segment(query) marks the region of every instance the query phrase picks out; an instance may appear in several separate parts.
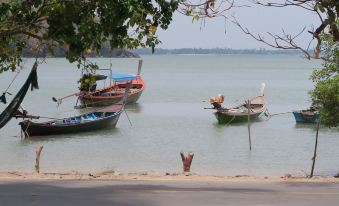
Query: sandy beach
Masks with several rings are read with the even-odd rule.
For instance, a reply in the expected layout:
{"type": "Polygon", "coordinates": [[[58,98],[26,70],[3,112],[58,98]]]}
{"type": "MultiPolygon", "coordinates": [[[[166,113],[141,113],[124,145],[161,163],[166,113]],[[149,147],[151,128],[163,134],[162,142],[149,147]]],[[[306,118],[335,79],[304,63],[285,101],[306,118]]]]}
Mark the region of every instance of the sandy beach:
{"type": "Polygon", "coordinates": [[[227,176],[205,175],[201,175],[194,173],[167,173],[163,174],[154,172],[124,173],[120,173],[116,171],[101,171],[103,172],[83,173],[76,172],[66,173],[42,173],[38,174],[34,173],[6,172],[0,173],[0,180],[30,180],[34,181],[39,180],[109,180],[129,180],[152,181],[182,181],[205,182],[298,182],[303,183],[307,182],[314,183],[339,183],[339,178],[328,176],[314,176],[313,178],[309,178],[300,176],[293,176],[289,174],[285,174],[284,176],[277,177],[273,176],[269,177],[251,176],[245,175],[227,176]]]}

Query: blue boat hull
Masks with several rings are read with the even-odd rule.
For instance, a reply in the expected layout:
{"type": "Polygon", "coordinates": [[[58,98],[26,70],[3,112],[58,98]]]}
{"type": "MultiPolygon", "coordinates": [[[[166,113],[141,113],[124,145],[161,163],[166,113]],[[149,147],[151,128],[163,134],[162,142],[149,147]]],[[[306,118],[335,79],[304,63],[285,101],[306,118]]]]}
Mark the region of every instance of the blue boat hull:
{"type": "Polygon", "coordinates": [[[315,123],[320,120],[320,115],[316,113],[315,113],[311,115],[308,114],[306,115],[299,111],[294,111],[293,114],[297,123],[315,123]]]}

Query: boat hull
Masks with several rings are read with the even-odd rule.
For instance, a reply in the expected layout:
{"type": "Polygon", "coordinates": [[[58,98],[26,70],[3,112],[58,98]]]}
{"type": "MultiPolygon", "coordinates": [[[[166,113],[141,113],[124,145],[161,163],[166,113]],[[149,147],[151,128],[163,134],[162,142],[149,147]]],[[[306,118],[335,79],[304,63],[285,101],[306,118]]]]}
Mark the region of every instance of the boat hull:
{"type": "Polygon", "coordinates": [[[122,112],[125,104],[122,102],[116,104],[105,107],[92,112],[87,113],[76,116],[60,119],[55,119],[51,121],[37,123],[30,120],[25,120],[19,123],[20,126],[25,137],[39,136],[56,135],[63,134],[76,133],[88,131],[92,131],[106,128],[111,127],[115,127],[122,112]]]}
{"type": "Polygon", "coordinates": [[[87,122],[79,124],[57,125],[49,125],[38,123],[34,123],[30,121],[27,120],[20,123],[22,131],[24,131],[25,135],[29,137],[36,136],[58,135],[62,134],[66,134],[84,132],[89,131],[98,130],[110,127],[115,127],[118,121],[119,117],[121,113],[119,113],[115,115],[114,116],[105,118],[90,122],[87,122]]]}
{"type": "MultiPolygon", "coordinates": [[[[244,114],[242,115],[227,113],[219,112],[215,112],[214,114],[216,118],[217,119],[219,124],[223,124],[239,122],[243,122],[248,121],[248,115],[244,114]]],[[[258,117],[263,113],[258,113],[254,114],[251,114],[250,116],[250,120],[252,121],[259,118],[258,117]]]]}
{"type": "Polygon", "coordinates": [[[297,123],[315,123],[320,120],[320,115],[318,114],[312,113],[314,114],[304,114],[300,111],[293,111],[293,114],[297,123]]]}
{"type": "Polygon", "coordinates": [[[248,113],[248,111],[246,103],[233,107],[229,109],[222,108],[218,108],[216,112],[214,114],[219,124],[227,124],[237,122],[241,122],[248,121],[248,116],[249,114],[251,121],[252,119],[252,121],[256,119],[262,114],[266,111],[266,104],[267,104],[264,96],[258,96],[249,100],[251,109],[249,113],[248,115],[248,113]]]}
{"type": "MultiPolygon", "coordinates": [[[[86,105],[90,107],[95,107],[108,106],[112,104],[114,104],[121,101],[123,99],[123,95],[119,95],[117,96],[113,96],[109,97],[99,96],[98,97],[94,96],[87,96],[79,97],[80,100],[82,105],[86,105]]],[[[126,102],[126,104],[132,104],[136,103],[142,94],[143,91],[138,91],[140,92],[133,93],[128,95],[126,102]]]]}
{"type": "MultiPolygon", "coordinates": [[[[111,105],[121,101],[122,100],[124,96],[124,92],[123,92],[126,86],[126,82],[122,82],[124,83],[118,83],[111,87],[106,88],[90,94],[85,94],[79,95],[79,97],[81,104],[87,107],[98,107],[111,105]]],[[[132,81],[132,87],[129,92],[127,97],[126,104],[133,104],[137,102],[141,96],[146,86],[142,78],[138,77],[137,79],[132,81]]]]}

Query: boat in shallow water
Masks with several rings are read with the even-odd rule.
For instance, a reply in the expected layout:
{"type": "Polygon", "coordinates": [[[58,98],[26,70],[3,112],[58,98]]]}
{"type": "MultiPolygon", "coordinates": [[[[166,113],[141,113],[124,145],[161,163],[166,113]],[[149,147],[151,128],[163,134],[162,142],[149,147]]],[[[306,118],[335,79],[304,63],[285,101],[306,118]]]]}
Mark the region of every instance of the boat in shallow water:
{"type": "Polygon", "coordinates": [[[304,110],[295,110],[294,109],[293,114],[297,123],[315,123],[319,121],[320,119],[319,111],[316,110],[312,108],[304,110]]]}
{"type": "Polygon", "coordinates": [[[61,119],[57,119],[50,121],[38,123],[30,120],[25,120],[19,123],[21,127],[22,132],[26,138],[34,136],[40,136],[55,135],[73,133],[78,133],[80,132],[97,130],[110,127],[115,127],[122,112],[125,103],[120,102],[120,103],[115,104],[108,107],[84,114],[67,118],[61,119]]]}
{"type": "Polygon", "coordinates": [[[127,82],[131,83],[131,87],[127,97],[126,104],[131,104],[136,103],[145,89],[146,85],[141,75],[142,60],[139,60],[138,70],[136,75],[116,73],[112,73],[110,68],[110,73],[107,75],[96,75],[102,77],[96,80],[102,80],[107,78],[110,79],[110,85],[101,89],[93,89],[89,88],[86,90],[79,89],[82,91],[77,95],[81,103],[81,105],[74,107],[77,108],[94,107],[98,107],[110,105],[118,102],[122,100],[126,86],[127,82]]]}
{"type": "MultiPolygon", "coordinates": [[[[90,131],[102,129],[110,127],[115,127],[123,110],[126,103],[127,95],[131,86],[131,82],[127,82],[123,98],[120,102],[111,105],[94,111],[79,115],[71,117],[59,119],[53,118],[52,117],[52,121],[43,122],[39,123],[31,121],[33,119],[39,119],[39,116],[27,115],[27,111],[16,115],[17,118],[27,119],[19,123],[20,127],[21,125],[22,134],[27,138],[34,136],[42,136],[63,134],[84,132],[85,131],[90,131]]],[[[42,118],[49,118],[47,117],[41,117],[42,118]]]]}
{"type": "MultiPolygon", "coordinates": [[[[125,89],[127,84],[131,83],[131,87],[129,90],[128,95],[126,100],[126,104],[131,104],[136,103],[142,94],[146,87],[146,84],[141,75],[142,60],[139,61],[138,71],[136,75],[132,74],[112,73],[112,69],[97,69],[100,70],[108,70],[111,72],[108,74],[84,74],[79,81],[81,84],[79,88],[80,91],[66,96],[61,98],[57,98],[53,97],[53,101],[60,105],[63,100],[74,96],[78,97],[75,107],[76,109],[80,109],[88,107],[102,107],[106,106],[120,102],[123,98],[125,89]],[[104,86],[100,89],[97,88],[97,81],[110,79],[109,86],[104,86]]],[[[106,85],[106,82],[103,83],[106,85]]]]}
{"type": "Polygon", "coordinates": [[[223,124],[224,123],[230,123],[235,122],[248,121],[248,117],[249,115],[251,120],[252,120],[257,118],[266,111],[267,102],[264,96],[264,91],[265,85],[266,84],[262,83],[260,91],[260,95],[253,98],[249,100],[244,103],[234,107],[228,108],[222,107],[221,103],[222,104],[224,100],[224,96],[220,94],[217,97],[211,98],[211,103],[216,111],[214,114],[217,119],[219,123],[223,124]]]}
{"type": "Polygon", "coordinates": [[[97,90],[93,92],[80,93],[79,98],[81,102],[81,107],[97,107],[110,105],[118,102],[122,100],[124,93],[126,87],[127,81],[131,80],[131,88],[128,94],[126,103],[131,104],[136,103],[140,97],[146,86],[144,81],[140,75],[114,74],[110,77],[113,79],[114,83],[110,86],[103,89],[97,90]]]}
{"type": "Polygon", "coordinates": [[[251,120],[257,118],[266,111],[266,104],[267,104],[264,96],[258,96],[249,100],[250,106],[250,112],[248,112],[248,107],[246,103],[230,108],[218,108],[216,112],[214,113],[219,123],[228,123],[235,122],[248,121],[248,115],[250,116],[251,120]]]}

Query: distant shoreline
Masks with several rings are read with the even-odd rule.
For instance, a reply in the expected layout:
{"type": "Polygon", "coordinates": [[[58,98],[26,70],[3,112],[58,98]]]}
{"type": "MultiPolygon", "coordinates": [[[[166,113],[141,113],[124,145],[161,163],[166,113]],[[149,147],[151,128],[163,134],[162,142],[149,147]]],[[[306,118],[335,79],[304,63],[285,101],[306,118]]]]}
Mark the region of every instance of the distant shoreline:
{"type": "MultiPolygon", "coordinates": [[[[188,48],[172,49],[168,49],[156,48],[153,54],[151,49],[145,48],[141,48],[132,50],[122,49],[115,49],[111,50],[104,46],[101,50],[99,55],[92,53],[87,55],[88,57],[95,58],[105,57],[108,58],[140,58],[140,56],[149,55],[264,55],[290,55],[303,57],[303,53],[299,51],[295,50],[277,50],[255,49],[240,49],[218,48],[207,49],[197,48],[188,48]]],[[[64,51],[59,49],[55,49],[54,53],[55,54],[51,56],[47,55],[47,50],[45,51],[39,56],[35,53],[28,50],[24,52],[24,57],[42,57],[46,56],[51,57],[65,57],[64,51]]]]}
{"type": "Polygon", "coordinates": [[[131,51],[136,53],[139,55],[189,55],[251,55],[249,54],[258,55],[303,55],[303,53],[299,51],[295,50],[277,50],[255,49],[241,49],[219,48],[204,49],[200,48],[189,48],[171,49],[167,49],[157,48],[159,49],[155,49],[154,53],[152,53],[151,49],[141,49],[131,50],[131,51]]]}

